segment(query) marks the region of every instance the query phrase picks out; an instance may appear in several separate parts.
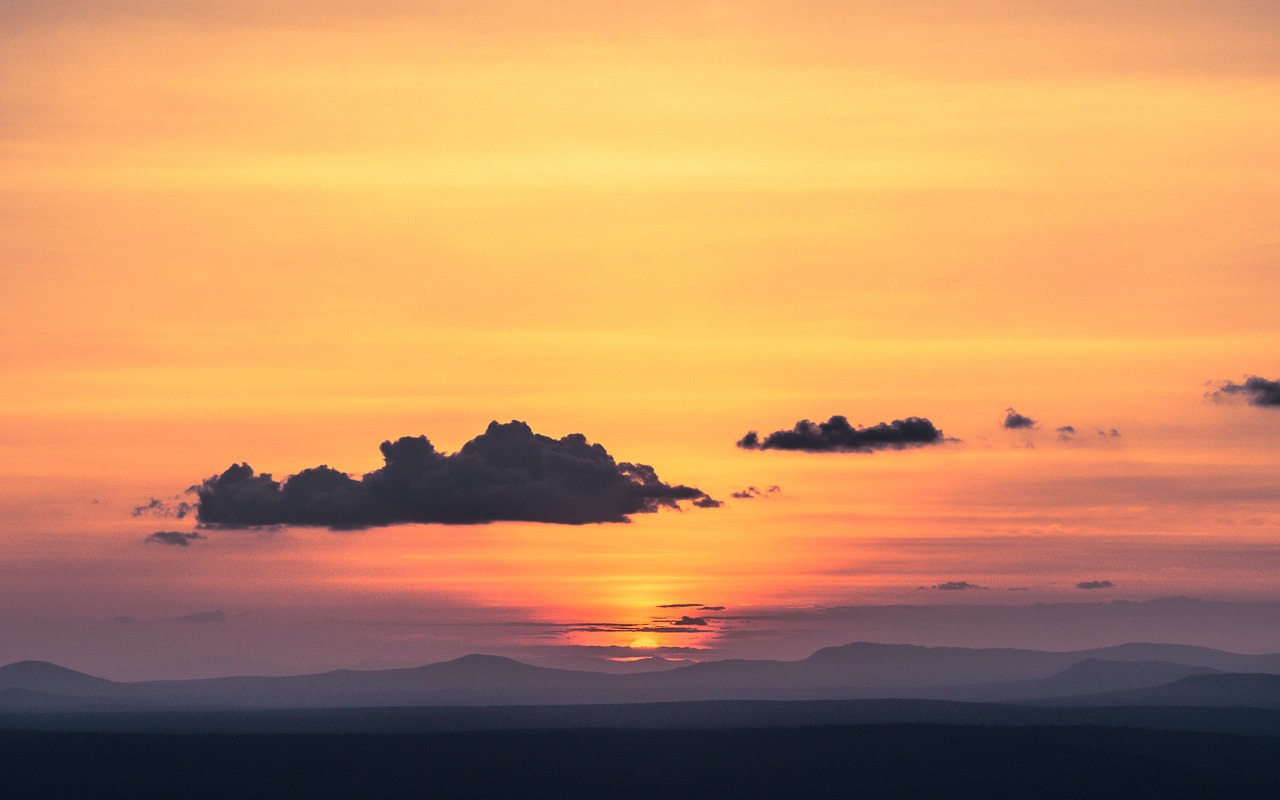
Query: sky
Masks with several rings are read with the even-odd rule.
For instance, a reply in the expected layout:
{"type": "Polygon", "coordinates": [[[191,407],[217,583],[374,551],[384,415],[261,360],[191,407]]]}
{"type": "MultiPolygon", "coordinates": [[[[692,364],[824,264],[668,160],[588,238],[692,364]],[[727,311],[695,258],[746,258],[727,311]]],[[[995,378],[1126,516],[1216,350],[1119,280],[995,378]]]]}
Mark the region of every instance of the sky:
{"type": "Polygon", "coordinates": [[[1158,637],[1244,650],[1280,650],[1280,635],[1206,616],[1205,607],[1257,621],[1280,602],[1280,314],[1280,50],[1280,9],[1272,2],[578,2],[336,2],[12,0],[0,6],[0,662],[36,657],[118,679],[413,665],[484,651],[549,665],[623,669],[628,659],[801,658],[816,647],[864,640],[1072,647],[1158,637]],[[997,621],[1049,604],[1076,614],[1053,631],[997,621]]]}

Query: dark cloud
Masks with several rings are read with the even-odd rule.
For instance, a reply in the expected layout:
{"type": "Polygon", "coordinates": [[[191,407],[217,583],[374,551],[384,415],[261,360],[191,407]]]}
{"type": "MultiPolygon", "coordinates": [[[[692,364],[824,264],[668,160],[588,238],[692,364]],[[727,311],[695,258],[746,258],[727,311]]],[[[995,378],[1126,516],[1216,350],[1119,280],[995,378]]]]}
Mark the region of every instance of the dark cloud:
{"type": "Polygon", "coordinates": [[[701,606],[698,610],[716,612],[725,610],[727,608],[724,606],[701,606]]]}
{"type": "Polygon", "coordinates": [[[1103,580],[1099,581],[1087,581],[1081,582],[1076,585],[1077,589],[1087,590],[1104,589],[1113,588],[1114,584],[1108,580],[1103,580]]]}
{"type": "Polygon", "coordinates": [[[797,422],[791,430],[779,430],[769,434],[762,440],[756,431],[750,431],[736,443],[739,448],[753,450],[771,449],[810,452],[852,452],[865,453],[887,449],[901,449],[942,443],[947,439],[927,418],[913,417],[888,423],[882,422],[869,427],[852,427],[845,416],[836,415],[823,423],[814,423],[806,419],[797,422]]]}
{"type": "Polygon", "coordinates": [[[146,542],[185,547],[189,546],[191,541],[207,539],[207,537],[197,532],[186,533],[178,531],[157,531],[148,535],[144,540],[146,542]]]}
{"type": "Polygon", "coordinates": [[[629,522],[632,514],[653,512],[662,507],[677,508],[679,501],[689,501],[703,509],[721,504],[697,488],[663,483],[649,465],[616,461],[601,445],[588,443],[582,434],[570,434],[558,440],[532,432],[528,425],[518,421],[494,423],[452,455],[439,453],[424,435],[382,442],[384,466],[357,479],[325,465],[306,469],[280,482],[241,463],[203,481],[197,488],[197,518],[204,525],[234,528],[280,525],[307,525],[351,529],[405,523],[481,524],[504,520],[572,524],[629,522]]]}
{"type": "Polygon", "coordinates": [[[1231,397],[1244,396],[1251,405],[1263,407],[1280,407],[1280,380],[1269,380],[1255,375],[1247,377],[1243,383],[1225,382],[1219,385],[1218,389],[1210,395],[1215,401],[1220,402],[1231,397]]]}
{"type": "Polygon", "coordinates": [[[671,624],[679,626],[704,626],[709,625],[705,617],[690,617],[686,615],[677,620],[671,622],[671,624]]]}
{"type": "Polygon", "coordinates": [[[703,605],[699,603],[674,603],[672,604],[666,604],[655,606],[658,608],[666,609],[677,608],[698,608],[703,605]]]}
{"type": "Polygon", "coordinates": [[[1072,425],[1065,425],[1056,429],[1059,439],[1065,441],[1071,441],[1074,437],[1076,430],[1072,425]]]}
{"type": "Polygon", "coordinates": [[[183,519],[195,510],[195,505],[187,502],[174,502],[166,501],[155,498],[151,498],[147,504],[137,506],[132,509],[131,516],[136,517],[146,516],[183,519]]]}
{"type": "Polygon", "coordinates": [[[982,586],[965,581],[951,581],[931,586],[931,588],[938,590],[949,591],[956,591],[978,589],[986,589],[987,587],[982,586]]]}
{"type": "Polygon", "coordinates": [[[555,632],[558,636],[561,632],[568,633],[666,633],[680,634],[703,633],[697,626],[681,626],[676,624],[660,625],[636,625],[620,624],[614,625],[602,624],[598,625],[566,626],[555,632]]]}
{"type": "Polygon", "coordinates": [[[1037,424],[1036,420],[1018,413],[1016,410],[1011,407],[1006,409],[1006,416],[1002,424],[1005,429],[1028,429],[1035,428],[1037,424]]]}
{"type": "Polygon", "coordinates": [[[226,614],[221,610],[214,610],[212,611],[200,612],[174,618],[174,621],[200,623],[223,622],[226,618],[226,614]]]}
{"type": "Polygon", "coordinates": [[[135,618],[130,616],[122,615],[113,617],[114,622],[123,624],[127,624],[135,622],[135,618]]]}

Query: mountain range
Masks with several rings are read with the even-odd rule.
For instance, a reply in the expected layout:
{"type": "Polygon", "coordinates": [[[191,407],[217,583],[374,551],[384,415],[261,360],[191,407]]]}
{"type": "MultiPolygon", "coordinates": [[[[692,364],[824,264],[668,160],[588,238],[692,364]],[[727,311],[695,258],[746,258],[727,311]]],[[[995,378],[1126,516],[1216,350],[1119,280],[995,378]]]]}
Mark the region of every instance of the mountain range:
{"type": "Polygon", "coordinates": [[[856,643],[821,650],[799,661],[749,660],[711,661],[654,672],[619,674],[543,668],[496,656],[475,655],[409,669],[336,671],[285,677],[248,676],[165,681],[115,682],[40,661],[23,661],[0,667],[0,712],[79,712],[205,709],[273,709],[616,704],[704,701],[777,701],[907,699],[1070,706],[1234,706],[1280,710],[1280,654],[1247,655],[1191,646],[1142,643],[1068,652],[999,648],[966,648],[856,643]]]}

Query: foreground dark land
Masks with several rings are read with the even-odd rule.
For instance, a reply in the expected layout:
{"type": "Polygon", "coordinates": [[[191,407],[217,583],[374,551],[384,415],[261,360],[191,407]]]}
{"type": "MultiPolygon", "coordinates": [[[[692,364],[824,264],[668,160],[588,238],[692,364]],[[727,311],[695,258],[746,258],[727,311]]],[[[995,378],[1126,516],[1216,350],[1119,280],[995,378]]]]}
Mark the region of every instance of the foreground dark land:
{"type": "Polygon", "coordinates": [[[998,727],[905,724],[883,725],[699,730],[544,730],[370,735],[348,734],[157,734],[0,732],[0,775],[8,798],[500,797],[614,798],[689,797],[919,797],[923,796],[1065,798],[1273,797],[1280,782],[1280,738],[1100,727],[998,727]]]}

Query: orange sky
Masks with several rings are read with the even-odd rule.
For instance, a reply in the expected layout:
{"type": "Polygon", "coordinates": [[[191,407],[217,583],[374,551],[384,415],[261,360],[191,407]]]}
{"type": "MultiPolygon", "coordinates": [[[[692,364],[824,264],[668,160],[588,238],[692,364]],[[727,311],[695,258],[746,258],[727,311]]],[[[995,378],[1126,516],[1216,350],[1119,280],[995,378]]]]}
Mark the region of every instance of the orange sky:
{"type": "MultiPolygon", "coordinates": [[[[47,657],[91,667],[84,631],[119,616],[146,623],[220,609],[227,619],[190,636],[171,661],[231,652],[290,668],[431,660],[517,640],[454,623],[540,623],[547,642],[623,646],[642,638],[730,653],[723,620],[684,634],[568,630],[585,620],[640,627],[681,614],[655,606],[689,602],[741,610],[890,603],[1142,600],[1170,595],[1277,600],[1280,409],[1205,401],[1221,381],[1279,377],[1279,12],[1271,2],[867,3],[846,11],[825,3],[286,3],[10,2],[0,12],[0,573],[0,660],[47,657]],[[718,509],[638,515],[630,525],[399,526],[360,532],[207,530],[187,548],[143,542],[153,530],[194,530],[192,520],[129,516],[243,460],[279,478],[322,463],[356,475],[380,467],[379,441],[420,433],[451,453],[494,421],[515,419],[555,439],[572,432],[729,503],[718,509]],[[867,455],[743,452],[734,441],[839,413],[858,426],[923,415],[959,443],[867,455]],[[268,623],[239,638],[223,629],[261,619],[325,621],[306,644],[272,650],[268,623]],[[1040,421],[1030,432],[1000,429],[1009,406],[1040,421]],[[754,501],[728,499],[749,484],[783,491],[754,501]],[[945,593],[917,588],[961,581],[988,589],[945,593]],[[1090,580],[1112,581],[1106,592],[1075,589],[1090,580]]],[[[141,674],[156,663],[119,655],[100,663],[141,674]]]]}

